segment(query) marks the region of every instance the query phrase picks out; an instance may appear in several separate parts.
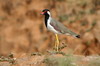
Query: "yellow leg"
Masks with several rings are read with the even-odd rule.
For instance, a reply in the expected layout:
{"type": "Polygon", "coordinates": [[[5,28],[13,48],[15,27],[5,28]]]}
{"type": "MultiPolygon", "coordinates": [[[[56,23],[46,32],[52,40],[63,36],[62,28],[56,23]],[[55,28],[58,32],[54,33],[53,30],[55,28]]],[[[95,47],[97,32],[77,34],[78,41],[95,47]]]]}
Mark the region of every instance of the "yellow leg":
{"type": "Polygon", "coordinates": [[[55,41],[55,49],[57,49],[57,41],[55,41]]]}
{"type": "Polygon", "coordinates": [[[58,36],[59,35],[55,34],[56,38],[55,47],[58,52],[59,49],[59,41],[58,36]]]}

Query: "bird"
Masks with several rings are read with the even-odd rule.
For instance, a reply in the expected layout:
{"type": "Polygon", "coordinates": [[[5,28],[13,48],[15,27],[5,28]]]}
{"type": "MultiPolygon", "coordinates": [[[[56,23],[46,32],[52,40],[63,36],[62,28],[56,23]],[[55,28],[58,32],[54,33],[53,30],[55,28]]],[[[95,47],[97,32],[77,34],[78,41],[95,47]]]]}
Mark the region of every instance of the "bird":
{"type": "Polygon", "coordinates": [[[64,25],[60,22],[56,20],[53,18],[52,17],[49,9],[43,9],[41,13],[41,15],[44,15],[44,22],[47,29],[55,34],[55,40],[56,38],[55,45],[56,51],[59,51],[59,46],[60,42],[59,41],[58,34],[70,35],[77,38],[80,38],[80,35],[77,34],[69,29],[64,25]]]}

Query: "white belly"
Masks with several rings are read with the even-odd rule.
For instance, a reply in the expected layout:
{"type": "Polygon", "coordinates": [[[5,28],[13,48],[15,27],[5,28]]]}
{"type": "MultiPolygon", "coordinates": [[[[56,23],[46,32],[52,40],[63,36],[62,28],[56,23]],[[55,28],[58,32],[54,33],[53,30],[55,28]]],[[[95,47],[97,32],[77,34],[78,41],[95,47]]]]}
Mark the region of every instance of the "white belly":
{"type": "Polygon", "coordinates": [[[49,30],[55,33],[59,34],[59,32],[54,29],[50,24],[47,28],[49,30]]]}
{"type": "Polygon", "coordinates": [[[57,34],[61,34],[53,28],[50,24],[50,20],[48,20],[47,29],[57,34]]]}

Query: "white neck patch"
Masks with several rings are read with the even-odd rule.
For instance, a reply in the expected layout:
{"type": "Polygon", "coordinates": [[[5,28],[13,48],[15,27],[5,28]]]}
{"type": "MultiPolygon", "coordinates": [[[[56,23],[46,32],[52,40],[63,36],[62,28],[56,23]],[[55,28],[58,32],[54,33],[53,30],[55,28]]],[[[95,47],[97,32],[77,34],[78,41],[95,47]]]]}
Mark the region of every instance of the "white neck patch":
{"type": "Polygon", "coordinates": [[[51,14],[48,10],[47,12],[51,17],[51,14]]]}

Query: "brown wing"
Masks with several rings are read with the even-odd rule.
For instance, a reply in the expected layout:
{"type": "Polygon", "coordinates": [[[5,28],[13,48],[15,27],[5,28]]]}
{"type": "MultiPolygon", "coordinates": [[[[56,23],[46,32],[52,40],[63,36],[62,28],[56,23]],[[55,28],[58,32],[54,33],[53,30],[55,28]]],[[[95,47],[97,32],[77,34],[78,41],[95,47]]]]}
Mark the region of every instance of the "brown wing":
{"type": "Polygon", "coordinates": [[[51,20],[52,22],[50,24],[55,27],[53,28],[55,29],[62,33],[63,34],[69,34],[74,36],[78,35],[77,34],[73,32],[66,27],[61,23],[53,19],[51,20]]]}
{"type": "Polygon", "coordinates": [[[61,31],[55,23],[51,22],[50,25],[53,26],[54,29],[61,33],[61,31]]]}
{"type": "Polygon", "coordinates": [[[54,28],[56,30],[63,34],[67,33],[66,30],[68,30],[63,24],[53,19],[52,19],[50,23],[50,26],[51,24],[54,28]]]}

